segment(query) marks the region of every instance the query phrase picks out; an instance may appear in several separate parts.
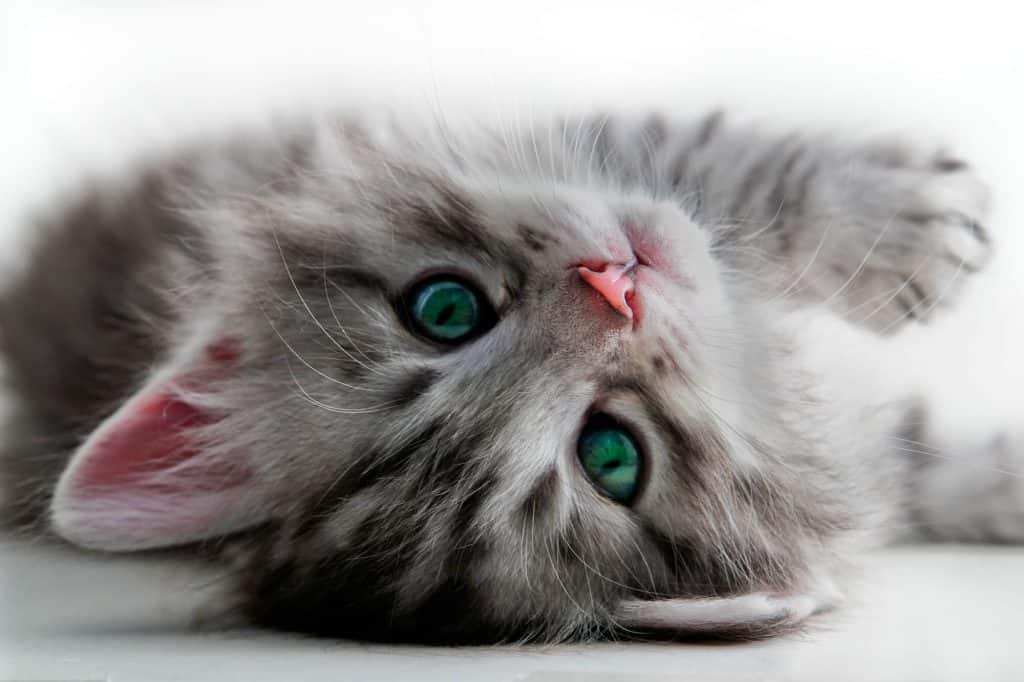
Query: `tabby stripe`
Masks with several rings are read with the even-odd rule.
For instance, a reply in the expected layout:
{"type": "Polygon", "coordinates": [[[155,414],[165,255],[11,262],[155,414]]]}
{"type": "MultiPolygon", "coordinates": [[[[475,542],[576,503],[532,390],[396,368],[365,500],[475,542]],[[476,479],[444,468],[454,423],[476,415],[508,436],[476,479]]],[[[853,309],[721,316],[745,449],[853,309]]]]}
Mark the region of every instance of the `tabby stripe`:
{"type": "Polygon", "coordinates": [[[556,469],[552,467],[538,477],[530,491],[525,497],[519,509],[519,515],[525,523],[533,523],[536,518],[545,519],[553,514],[553,508],[557,500],[559,477],[556,469]]]}
{"type": "Polygon", "coordinates": [[[356,493],[375,484],[383,479],[395,477],[406,468],[420,449],[434,439],[443,426],[443,421],[438,419],[432,421],[393,450],[383,450],[378,447],[369,448],[366,455],[352,467],[354,474],[348,473],[330,486],[303,515],[296,534],[303,535],[313,530],[332,516],[356,493]]]}
{"type": "Polygon", "coordinates": [[[698,151],[707,145],[713,137],[718,133],[724,118],[724,112],[721,110],[716,110],[707,115],[702,121],[699,127],[693,151],[698,151]]]}
{"type": "Polygon", "coordinates": [[[411,370],[408,376],[400,383],[391,396],[391,403],[397,409],[408,406],[430,391],[441,377],[440,371],[425,367],[411,370]]]}
{"type": "MultiPolygon", "coordinates": [[[[795,136],[791,134],[778,143],[769,146],[762,156],[753,163],[746,173],[735,195],[735,200],[730,209],[728,217],[737,219],[750,217],[748,209],[741,217],[741,212],[749,206],[757,188],[766,184],[766,178],[770,175],[777,175],[770,172],[780,155],[780,152],[794,140],[795,136]]],[[[766,209],[774,212],[777,207],[772,206],[766,209]]]]}
{"type": "Polygon", "coordinates": [[[440,199],[437,204],[421,204],[412,206],[413,219],[423,230],[454,248],[462,250],[471,249],[490,261],[503,265],[513,275],[510,287],[515,291],[521,290],[525,284],[531,265],[526,257],[486,232],[481,226],[481,218],[469,199],[458,194],[449,187],[437,187],[440,199]]]}

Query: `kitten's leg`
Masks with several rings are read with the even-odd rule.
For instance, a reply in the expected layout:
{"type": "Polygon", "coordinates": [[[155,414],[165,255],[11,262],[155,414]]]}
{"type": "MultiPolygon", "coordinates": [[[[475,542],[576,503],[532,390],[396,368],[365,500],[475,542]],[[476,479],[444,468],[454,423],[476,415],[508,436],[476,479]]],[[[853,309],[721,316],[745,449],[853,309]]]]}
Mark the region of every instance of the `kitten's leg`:
{"type": "Polygon", "coordinates": [[[938,448],[917,442],[899,443],[898,447],[904,454],[908,454],[912,463],[909,508],[911,518],[924,537],[941,540],[1024,543],[1024,437],[1001,434],[989,440],[972,446],[949,446],[938,448]]]}
{"type": "MultiPolygon", "coordinates": [[[[835,447],[831,453],[845,464],[844,479],[855,482],[868,544],[927,540],[1024,543],[1024,431],[992,432],[979,438],[953,438],[936,434],[926,401],[914,396],[895,396],[874,405],[847,383],[825,393],[844,416],[832,430],[835,447]]],[[[832,376],[830,382],[842,383],[847,375],[845,371],[832,376]]]]}
{"type": "Polygon", "coordinates": [[[901,143],[850,144],[795,135],[771,138],[753,130],[729,129],[717,112],[691,125],[670,125],[653,118],[638,126],[610,119],[576,128],[595,148],[594,163],[627,183],[637,182],[672,194],[688,206],[702,225],[716,232],[718,249],[741,271],[771,278],[786,295],[797,300],[825,301],[848,320],[887,334],[911,320],[926,320],[935,307],[950,302],[963,280],[986,264],[991,242],[984,228],[988,191],[965,164],[940,150],[917,149],[901,143]]]}

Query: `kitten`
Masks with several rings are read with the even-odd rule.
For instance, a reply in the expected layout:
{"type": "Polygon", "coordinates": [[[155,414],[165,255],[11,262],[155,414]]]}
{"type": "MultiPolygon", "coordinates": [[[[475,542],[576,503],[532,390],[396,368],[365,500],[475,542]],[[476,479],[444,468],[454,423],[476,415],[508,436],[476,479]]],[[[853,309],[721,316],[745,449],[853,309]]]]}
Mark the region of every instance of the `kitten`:
{"type": "Polygon", "coordinates": [[[554,641],[599,637],[758,637],[786,631],[838,603],[845,565],[862,545],[894,538],[894,528],[916,526],[948,538],[1022,539],[1006,522],[1014,491],[972,479],[958,488],[950,464],[923,455],[920,404],[843,404],[807,366],[793,335],[793,311],[822,304],[884,335],[932,314],[987,258],[986,189],[959,159],[893,144],[858,145],[730,128],[717,113],[691,123],[597,117],[529,131],[467,131],[349,119],[266,137],[199,146],[149,167],[125,184],[90,191],[40,228],[32,260],[0,299],[0,340],[16,405],[1,454],[6,520],[15,527],[41,523],[76,545],[114,552],[188,545],[198,552],[233,546],[246,613],[255,623],[334,636],[425,642],[554,641]],[[974,499],[981,484],[993,494],[951,518],[950,499],[974,499]]]}

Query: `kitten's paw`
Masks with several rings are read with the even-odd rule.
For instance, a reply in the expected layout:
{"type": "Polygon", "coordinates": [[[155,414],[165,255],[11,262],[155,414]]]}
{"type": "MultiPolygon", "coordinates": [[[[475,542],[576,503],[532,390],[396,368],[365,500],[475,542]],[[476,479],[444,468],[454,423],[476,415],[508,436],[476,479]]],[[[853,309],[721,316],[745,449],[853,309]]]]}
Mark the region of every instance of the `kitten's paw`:
{"type": "Polygon", "coordinates": [[[828,216],[835,226],[845,230],[840,245],[844,252],[832,258],[831,285],[843,291],[843,312],[849,320],[884,334],[892,333],[911,321],[927,321],[937,308],[952,304],[965,281],[988,263],[993,243],[985,227],[989,197],[988,189],[965,163],[942,153],[919,153],[892,146],[866,149],[860,158],[847,166],[846,177],[836,174],[833,198],[842,213],[828,216]]]}
{"type": "Polygon", "coordinates": [[[975,447],[947,444],[943,453],[922,446],[917,455],[916,512],[924,534],[946,540],[1024,544],[1024,432],[1004,433],[975,447]]]}
{"type": "Polygon", "coordinates": [[[693,599],[626,600],[620,603],[616,616],[616,622],[634,634],[659,634],[674,637],[705,635],[721,639],[756,639],[798,630],[812,617],[838,608],[845,600],[835,583],[829,578],[819,577],[808,589],[780,594],[758,592],[728,597],[693,599]]]}

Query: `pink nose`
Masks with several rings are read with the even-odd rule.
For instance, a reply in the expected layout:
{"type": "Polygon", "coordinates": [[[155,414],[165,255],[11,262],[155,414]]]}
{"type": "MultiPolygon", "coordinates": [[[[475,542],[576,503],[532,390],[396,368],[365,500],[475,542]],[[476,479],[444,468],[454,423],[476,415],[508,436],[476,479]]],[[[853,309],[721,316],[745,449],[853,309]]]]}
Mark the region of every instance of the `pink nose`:
{"type": "Polygon", "coordinates": [[[633,319],[633,311],[630,303],[635,285],[628,273],[632,268],[634,264],[605,264],[596,270],[586,266],[579,266],[578,271],[582,279],[597,292],[617,311],[629,319],[633,319]]]}

